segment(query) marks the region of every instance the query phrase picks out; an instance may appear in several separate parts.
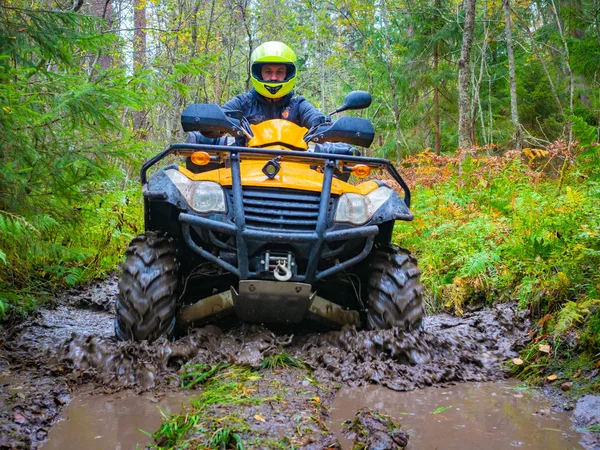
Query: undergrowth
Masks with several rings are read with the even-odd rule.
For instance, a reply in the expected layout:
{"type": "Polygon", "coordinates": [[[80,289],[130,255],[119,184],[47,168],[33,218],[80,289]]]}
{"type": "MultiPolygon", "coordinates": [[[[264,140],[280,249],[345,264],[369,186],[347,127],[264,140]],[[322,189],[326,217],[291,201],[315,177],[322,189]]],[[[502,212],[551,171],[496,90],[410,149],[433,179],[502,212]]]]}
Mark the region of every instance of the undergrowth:
{"type": "Polygon", "coordinates": [[[33,311],[49,298],[57,288],[75,286],[110,273],[116,269],[130,239],[143,229],[142,218],[142,202],[138,183],[126,183],[126,188],[108,187],[92,195],[84,202],[71,206],[68,217],[56,218],[46,214],[27,217],[0,211],[0,321],[21,317],[33,311]]]}
{"type": "MultiPolygon", "coordinates": [[[[417,254],[427,292],[427,305],[431,312],[445,310],[461,315],[469,308],[501,302],[516,301],[519,307],[530,311],[532,319],[539,324],[532,329],[532,347],[524,351],[525,363],[521,369],[531,374],[546,374],[555,360],[564,365],[576,359],[579,366],[593,371],[600,354],[600,216],[596,211],[600,202],[600,184],[597,165],[576,164],[574,157],[569,163],[569,172],[547,176],[543,163],[534,168],[518,157],[466,157],[460,174],[456,165],[446,165],[440,168],[424,165],[429,176],[434,169],[437,179],[420,184],[418,170],[413,195],[414,222],[396,224],[394,241],[417,254]],[[539,352],[527,353],[542,340],[550,344],[553,351],[542,360],[536,358],[539,352]],[[533,357],[537,366],[528,363],[533,357]]],[[[422,157],[431,158],[426,152],[422,157]]]]}

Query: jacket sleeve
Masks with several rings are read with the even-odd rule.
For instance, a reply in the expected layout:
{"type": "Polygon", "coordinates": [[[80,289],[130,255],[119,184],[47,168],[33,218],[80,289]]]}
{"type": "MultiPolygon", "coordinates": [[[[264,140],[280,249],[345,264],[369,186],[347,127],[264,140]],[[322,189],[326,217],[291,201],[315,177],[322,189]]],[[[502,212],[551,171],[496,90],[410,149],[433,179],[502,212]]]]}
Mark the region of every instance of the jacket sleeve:
{"type": "Polygon", "coordinates": [[[246,105],[245,97],[247,94],[238,95],[221,106],[221,109],[225,112],[237,111],[241,111],[245,112],[245,103],[246,105]]]}
{"type": "Polygon", "coordinates": [[[309,129],[314,126],[323,123],[330,121],[330,119],[321,112],[304,98],[302,97],[298,97],[298,111],[299,115],[300,125],[309,129]]]}

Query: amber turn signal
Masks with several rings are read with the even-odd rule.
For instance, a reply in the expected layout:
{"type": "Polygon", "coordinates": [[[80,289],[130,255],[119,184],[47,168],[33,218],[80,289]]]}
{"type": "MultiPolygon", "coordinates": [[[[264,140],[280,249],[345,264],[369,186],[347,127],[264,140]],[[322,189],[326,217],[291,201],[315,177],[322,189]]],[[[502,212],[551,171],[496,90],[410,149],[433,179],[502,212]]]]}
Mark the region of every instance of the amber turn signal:
{"type": "Polygon", "coordinates": [[[353,175],[354,175],[358,178],[364,178],[371,174],[371,168],[367,166],[362,164],[357,164],[359,165],[354,166],[352,170],[353,175]]]}
{"type": "Polygon", "coordinates": [[[210,161],[210,156],[208,153],[204,152],[194,152],[191,156],[191,161],[196,165],[202,166],[207,165],[210,161]]]}

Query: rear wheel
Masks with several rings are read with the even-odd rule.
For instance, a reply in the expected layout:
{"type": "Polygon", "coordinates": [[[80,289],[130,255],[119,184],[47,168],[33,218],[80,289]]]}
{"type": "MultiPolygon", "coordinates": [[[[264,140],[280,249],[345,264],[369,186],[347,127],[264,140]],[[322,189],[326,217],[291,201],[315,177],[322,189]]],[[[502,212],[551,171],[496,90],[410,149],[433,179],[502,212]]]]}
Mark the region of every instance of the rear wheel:
{"type": "Polygon", "coordinates": [[[152,341],[163,335],[169,335],[173,330],[176,318],[178,291],[178,264],[176,256],[177,246],[173,239],[155,232],[148,232],[133,239],[126,253],[126,258],[122,268],[122,274],[118,284],[118,296],[116,304],[115,333],[120,340],[140,341],[145,340],[152,341]]]}
{"type": "Polygon", "coordinates": [[[423,288],[419,279],[421,272],[418,268],[416,259],[407,250],[391,245],[382,245],[373,251],[368,261],[366,280],[367,288],[367,313],[366,320],[368,329],[388,329],[396,326],[401,330],[408,331],[419,328],[422,323],[424,313],[423,298],[423,288]]]}

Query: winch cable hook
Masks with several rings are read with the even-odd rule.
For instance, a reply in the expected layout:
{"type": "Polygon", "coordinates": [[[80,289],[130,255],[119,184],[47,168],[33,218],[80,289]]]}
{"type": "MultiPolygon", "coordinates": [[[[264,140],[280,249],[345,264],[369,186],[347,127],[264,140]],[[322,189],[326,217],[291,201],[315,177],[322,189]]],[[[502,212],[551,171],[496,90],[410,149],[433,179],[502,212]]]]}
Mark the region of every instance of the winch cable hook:
{"type": "Polygon", "coordinates": [[[286,266],[286,262],[284,261],[278,261],[276,266],[273,272],[275,278],[279,281],[287,281],[291,279],[292,277],[292,273],[290,269],[286,266]]]}

